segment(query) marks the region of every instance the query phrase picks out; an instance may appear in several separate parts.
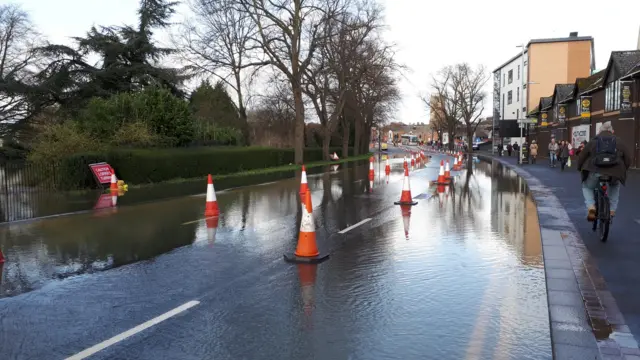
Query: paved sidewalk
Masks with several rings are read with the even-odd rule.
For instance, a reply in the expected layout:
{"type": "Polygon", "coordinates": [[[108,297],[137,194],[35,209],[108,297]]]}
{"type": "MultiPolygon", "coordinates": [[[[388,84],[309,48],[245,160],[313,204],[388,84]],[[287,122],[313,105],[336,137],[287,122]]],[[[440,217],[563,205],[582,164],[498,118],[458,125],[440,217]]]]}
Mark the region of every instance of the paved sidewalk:
{"type": "MultiPolygon", "coordinates": [[[[595,261],[606,283],[607,288],[613,296],[624,318],[626,324],[636,340],[640,340],[640,210],[640,171],[633,170],[629,171],[626,186],[622,188],[617,215],[610,231],[609,240],[605,243],[600,242],[596,233],[591,230],[591,224],[586,221],[586,211],[581,190],[580,175],[575,166],[561,171],[559,167],[549,168],[548,159],[539,160],[537,164],[525,164],[521,166],[517,165],[517,157],[496,157],[514,166],[522,168],[551,190],[565,209],[591,256],[595,261]]],[[[491,156],[491,152],[476,152],[478,154],[491,156]]]]}

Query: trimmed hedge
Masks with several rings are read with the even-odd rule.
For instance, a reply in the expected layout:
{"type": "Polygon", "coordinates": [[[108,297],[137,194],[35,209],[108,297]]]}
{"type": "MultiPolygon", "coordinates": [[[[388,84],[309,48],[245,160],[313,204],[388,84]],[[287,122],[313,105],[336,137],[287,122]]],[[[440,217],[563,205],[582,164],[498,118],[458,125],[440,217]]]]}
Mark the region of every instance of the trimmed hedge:
{"type": "MultiPolygon", "coordinates": [[[[192,178],[203,177],[210,173],[214,175],[221,175],[259,169],[286,165],[294,162],[294,149],[267,148],[261,147],[202,147],[196,148],[115,150],[104,153],[95,153],[77,154],[64,159],[60,164],[58,188],[67,190],[96,187],[95,181],[88,165],[92,163],[107,162],[114,168],[118,177],[131,184],[155,183],[180,178],[192,178]]],[[[322,161],[322,148],[306,148],[304,155],[305,162],[322,161]]],[[[337,148],[330,148],[331,152],[342,152],[337,148]]]]}

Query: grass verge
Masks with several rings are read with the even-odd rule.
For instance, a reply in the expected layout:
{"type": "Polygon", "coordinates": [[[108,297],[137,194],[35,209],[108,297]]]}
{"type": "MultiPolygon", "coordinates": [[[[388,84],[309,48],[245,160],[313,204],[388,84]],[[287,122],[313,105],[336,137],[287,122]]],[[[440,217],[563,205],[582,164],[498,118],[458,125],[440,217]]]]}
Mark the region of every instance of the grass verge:
{"type": "MultiPolygon", "coordinates": [[[[271,174],[273,173],[300,170],[301,165],[293,164],[275,167],[251,170],[244,171],[235,173],[216,176],[216,175],[212,173],[214,181],[222,179],[227,179],[237,177],[271,174]]],[[[367,153],[342,159],[335,161],[324,161],[312,162],[304,165],[308,169],[323,166],[345,163],[367,159],[373,155],[372,153],[367,153]]],[[[207,179],[206,175],[201,177],[193,178],[178,178],[166,181],[155,183],[128,185],[130,189],[140,188],[171,183],[179,183],[188,182],[207,179]]]]}

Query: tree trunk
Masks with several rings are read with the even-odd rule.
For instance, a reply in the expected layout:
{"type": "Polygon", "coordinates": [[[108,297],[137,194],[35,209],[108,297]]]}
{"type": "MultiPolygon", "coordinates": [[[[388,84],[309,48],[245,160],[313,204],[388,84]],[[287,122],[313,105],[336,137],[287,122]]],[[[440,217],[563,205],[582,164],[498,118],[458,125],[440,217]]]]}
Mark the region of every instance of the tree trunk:
{"type": "Polygon", "coordinates": [[[244,138],[245,145],[250,146],[250,137],[248,121],[245,107],[243,102],[244,100],[241,86],[241,82],[240,73],[236,71],[235,76],[235,80],[236,84],[238,105],[238,109],[241,125],[241,131],[244,138]]]}
{"type": "Polygon", "coordinates": [[[295,124],[294,147],[294,160],[296,164],[303,164],[304,160],[304,134],[305,126],[304,111],[304,107],[302,95],[302,90],[299,84],[293,84],[293,91],[294,101],[296,120],[295,124]]]}
{"type": "Polygon", "coordinates": [[[350,124],[346,121],[342,121],[342,127],[343,131],[342,140],[342,157],[346,159],[349,155],[348,151],[349,147],[350,133],[350,124]]]}
{"type": "Polygon", "coordinates": [[[329,153],[330,143],[332,135],[327,125],[323,130],[322,147],[324,160],[329,160],[329,153]]]}

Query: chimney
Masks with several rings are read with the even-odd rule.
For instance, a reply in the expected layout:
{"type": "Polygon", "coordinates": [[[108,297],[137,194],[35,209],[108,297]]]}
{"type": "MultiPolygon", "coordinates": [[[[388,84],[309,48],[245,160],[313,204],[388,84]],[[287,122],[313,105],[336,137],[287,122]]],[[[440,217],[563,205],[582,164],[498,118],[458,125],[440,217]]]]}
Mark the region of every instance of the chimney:
{"type": "Polygon", "coordinates": [[[578,32],[571,32],[569,36],[570,37],[578,37],[578,32]]]}

